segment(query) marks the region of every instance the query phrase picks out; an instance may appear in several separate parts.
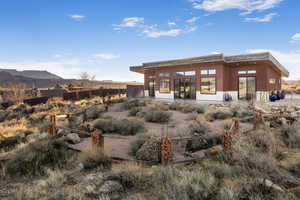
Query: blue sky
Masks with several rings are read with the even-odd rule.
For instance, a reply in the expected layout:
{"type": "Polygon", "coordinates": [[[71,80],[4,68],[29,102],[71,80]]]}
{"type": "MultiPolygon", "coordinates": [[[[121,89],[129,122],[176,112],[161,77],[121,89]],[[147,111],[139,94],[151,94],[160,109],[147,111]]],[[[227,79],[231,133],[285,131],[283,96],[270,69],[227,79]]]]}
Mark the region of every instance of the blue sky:
{"type": "Polygon", "coordinates": [[[47,70],[66,78],[78,78],[81,72],[87,72],[93,75],[99,80],[134,81],[143,81],[143,76],[129,71],[129,66],[152,61],[207,55],[219,52],[229,55],[270,51],[291,73],[290,79],[300,79],[300,0],[113,0],[2,0],[0,8],[0,68],[33,69],[47,70]]]}

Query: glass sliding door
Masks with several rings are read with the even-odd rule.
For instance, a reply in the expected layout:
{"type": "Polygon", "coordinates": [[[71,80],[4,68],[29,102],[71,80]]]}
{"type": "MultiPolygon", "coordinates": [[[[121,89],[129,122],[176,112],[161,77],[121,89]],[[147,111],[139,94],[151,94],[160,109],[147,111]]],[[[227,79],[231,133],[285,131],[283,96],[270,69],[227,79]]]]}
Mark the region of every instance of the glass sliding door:
{"type": "Polygon", "coordinates": [[[239,77],[239,83],[238,81],[239,91],[239,99],[242,100],[251,100],[255,97],[256,91],[256,78],[254,77],[239,77]]]}
{"type": "Polygon", "coordinates": [[[174,80],[174,97],[177,99],[196,99],[195,78],[178,78],[174,80]]]}

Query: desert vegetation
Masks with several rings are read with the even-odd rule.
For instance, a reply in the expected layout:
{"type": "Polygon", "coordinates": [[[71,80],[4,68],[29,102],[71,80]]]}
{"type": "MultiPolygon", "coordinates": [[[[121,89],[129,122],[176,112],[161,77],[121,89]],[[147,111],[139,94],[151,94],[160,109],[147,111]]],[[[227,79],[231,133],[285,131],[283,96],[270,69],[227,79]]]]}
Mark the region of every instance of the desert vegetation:
{"type": "Polygon", "coordinates": [[[0,111],[0,179],[0,199],[49,199],[86,200],[99,199],[179,199],[187,200],[208,199],[221,200],[225,199],[242,200],[249,199],[266,200],[295,200],[300,198],[300,139],[299,132],[300,122],[296,121],[291,125],[282,119],[266,121],[260,126],[254,127],[254,110],[246,103],[238,102],[225,105],[188,104],[176,102],[170,103],[129,99],[114,102],[106,109],[102,99],[95,98],[72,102],[53,99],[43,105],[31,106],[19,104],[0,111]],[[161,156],[158,152],[162,135],[177,139],[173,147],[171,164],[165,166],[160,164],[161,156]],[[240,120],[240,132],[232,136],[232,148],[223,150],[224,139],[223,132],[232,128],[234,118],[240,120]],[[104,140],[104,147],[96,146],[91,138],[93,133],[102,133],[104,140]],[[48,132],[51,114],[56,116],[55,136],[50,136],[48,132]],[[186,164],[173,164],[180,159],[195,160],[186,164]]]}

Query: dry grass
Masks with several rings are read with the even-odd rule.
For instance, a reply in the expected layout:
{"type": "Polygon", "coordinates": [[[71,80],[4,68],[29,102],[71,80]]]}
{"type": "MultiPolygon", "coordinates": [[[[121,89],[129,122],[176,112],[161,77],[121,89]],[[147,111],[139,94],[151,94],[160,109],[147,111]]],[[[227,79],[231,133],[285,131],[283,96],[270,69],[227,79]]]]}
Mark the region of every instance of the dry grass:
{"type": "Polygon", "coordinates": [[[84,169],[89,170],[93,169],[98,168],[105,170],[110,169],[112,165],[112,161],[110,157],[111,155],[111,148],[108,148],[106,144],[104,151],[102,148],[100,148],[96,147],[88,149],[89,150],[84,151],[79,154],[79,160],[83,165],[84,169]]]}
{"type": "Polygon", "coordinates": [[[4,123],[0,123],[0,128],[1,132],[0,135],[0,139],[4,139],[17,136],[19,133],[23,133],[29,131],[33,132],[34,131],[37,129],[33,128],[28,128],[27,121],[24,119],[20,120],[14,120],[8,121],[4,123]]]}

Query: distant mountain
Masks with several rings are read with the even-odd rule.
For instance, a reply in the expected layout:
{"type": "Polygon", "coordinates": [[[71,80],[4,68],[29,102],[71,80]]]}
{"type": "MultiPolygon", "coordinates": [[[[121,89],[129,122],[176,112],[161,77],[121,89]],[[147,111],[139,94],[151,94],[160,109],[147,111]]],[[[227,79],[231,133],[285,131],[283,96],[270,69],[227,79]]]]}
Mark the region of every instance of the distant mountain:
{"type": "Polygon", "coordinates": [[[18,71],[14,69],[0,69],[0,72],[6,72],[12,75],[13,76],[20,76],[28,78],[37,79],[43,79],[58,80],[62,80],[62,78],[58,76],[47,71],[30,70],[18,71]]]}

